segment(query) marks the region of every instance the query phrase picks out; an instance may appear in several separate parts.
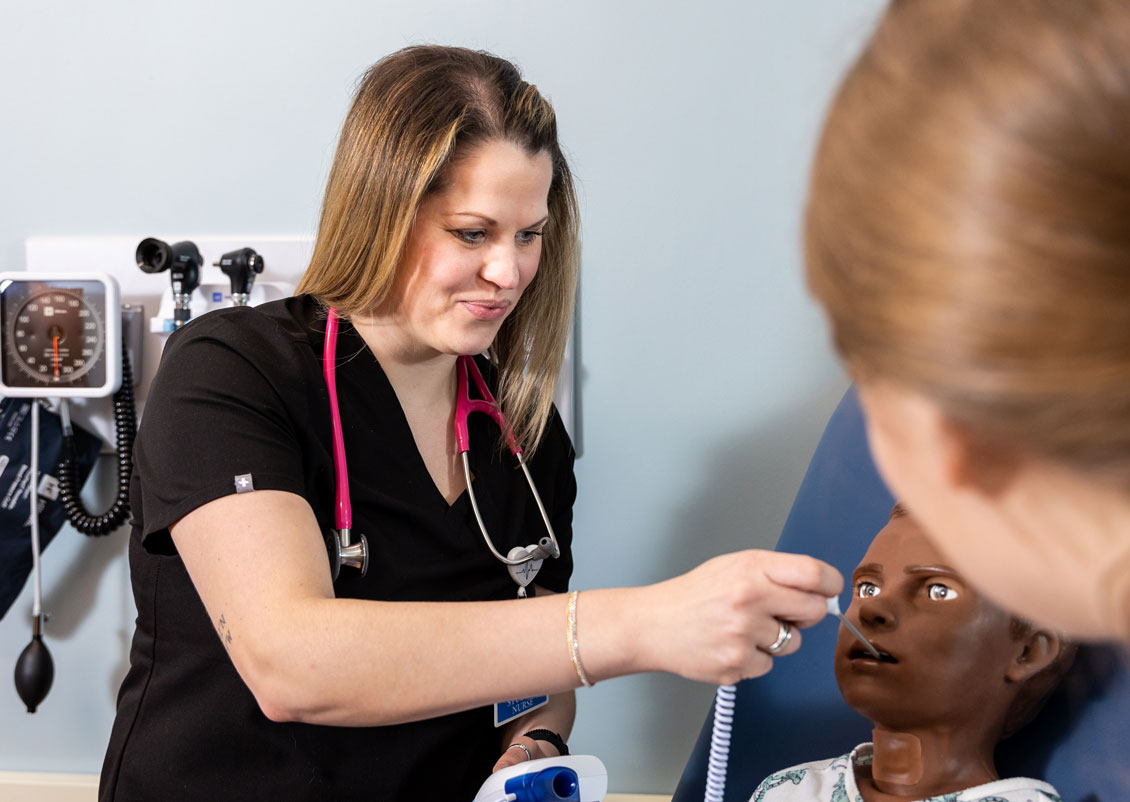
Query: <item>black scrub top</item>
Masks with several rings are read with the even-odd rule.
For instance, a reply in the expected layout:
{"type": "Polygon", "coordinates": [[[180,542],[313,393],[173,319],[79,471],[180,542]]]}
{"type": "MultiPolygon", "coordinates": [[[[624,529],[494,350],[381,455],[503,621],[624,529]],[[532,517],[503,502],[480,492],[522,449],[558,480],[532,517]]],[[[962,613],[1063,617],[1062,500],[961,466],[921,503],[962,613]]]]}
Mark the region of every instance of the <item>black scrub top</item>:
{"type": "MultiPolygon", "coordinates": [[[[255,490],[285,490],[306,498],[323,530],[333,525],[334,495],[329,401],[322,373],[325,309],[307,295],[254,307],[224,309],[204,315],[170,337],[151,389],[135,446],[129,561],[138,615],[127,676],[120,689],[117,712],[101,777],[100,801],[169,800],[472,800],[502,749],[490,706],[398,726],[359,728],[268,721],[234,669],[172,543],[167,527],[201,505],[236,491],[240,477],[249,477],[255,490]]],[[[483,542],[466,493],[449,506],[430,477],[391,385],[360,335],[343,320],[337,346],[337,387],[349,473],[354,532],[367,535],[371,562],[364,579],[344,569],[335,587],[336,596],[412,602],[515,599],[517,587],[483,542]]],[[[482,516],[500,552],[537,542],[545,526],[513,456],[499,449],[498,429],[487,415],[470,416],[471,464],[482,516]]],[[[536,582],[553,591],[566,592],[572,565],[573,448],[556,412],[529,467],[553,523],[563,556],[545,561],[536,582]]],[[[256,542],[234,534],[230,548],[246,553],[271,547],[269,532],[258,532],[256,542]]],[[[493,386],[494,370],[481,358],[479,365],[493,386]]]]}

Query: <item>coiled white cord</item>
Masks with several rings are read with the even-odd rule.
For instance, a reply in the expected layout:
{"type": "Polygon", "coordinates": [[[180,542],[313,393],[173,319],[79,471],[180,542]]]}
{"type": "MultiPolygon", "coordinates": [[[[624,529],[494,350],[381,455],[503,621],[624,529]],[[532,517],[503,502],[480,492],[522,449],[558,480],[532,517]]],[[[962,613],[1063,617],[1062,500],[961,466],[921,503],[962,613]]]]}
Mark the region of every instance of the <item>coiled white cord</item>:
{"type": "Polygon", "coordinates": [[[723,685],[718,687],[716,694],[713,724],[708,764],[708,769],[704,802],[723,802],[734,712],[736,701],[736,685],[723,685]]]}
{"type": "MultiPolygon", "coordinates": [[[[713,724],[704,802],[724,802],[724,793],[736,698],[736,685],[723,685],[718,687],[716,694],[713,724]]],[[[838,595],[826,599],[826,611],[840,620],[844,627],[877,657],[881,654],[866,638],[840,611],[838,595]]]]}

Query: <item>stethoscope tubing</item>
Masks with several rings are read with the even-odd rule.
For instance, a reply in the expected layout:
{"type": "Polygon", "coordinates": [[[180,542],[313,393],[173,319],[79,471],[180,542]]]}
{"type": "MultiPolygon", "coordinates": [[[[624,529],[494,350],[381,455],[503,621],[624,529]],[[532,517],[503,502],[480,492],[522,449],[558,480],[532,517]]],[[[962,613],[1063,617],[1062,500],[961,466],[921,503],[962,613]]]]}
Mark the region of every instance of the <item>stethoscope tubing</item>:
{"type": "Polygon", "coordinates": [[[560,553],[553,528],[543,503],[524,460],[520,454],[516,455],[527,481],[549,536],[541,539],[538,550],[523,557],[515,559],[505,557],[498,551],[489,535],[481,514],[473,487],[468,452],[464,451],[461,455],[465,478],[472,509],[485,543],[494,556],[505,565],[521,565],[534,559],[543,558],[547,556],[556,558],[560,553]]]}
{"type": "Polygon", "coordinates": [[[457,396],[455,416],[455,425],[457,444],[462,460],[467,490],[475,517],[484,540],[494,556],[506,565],[518,565],[547,556],[557,558],[560,552],[555,534],[542,500],[526,464],[521,447],[516,440],[509,424],[485,382],[472,356],[462,355],[457,358],[457,396]],[[505,557],[499,553],[488,533],[479,508],[473,485],[469,463],[470,442],[468,420],[472,412],[482,412],[493,418],[499,426],[511,452],[521,468],[540,513],[549,538],[542,538],[533,552],[525,550],[523,556],[505,557]],[[481,397],[477,399],[470,398],[470,384],[472,379],[481,397]]]}
{"type": "MultiPolygon", "coordinates": [[[[489,550],[499,561],[509,566],[518,566],[532,561],[560,555],[560,549],[546,509],[527,466],[520,446],[514,437],[509,424],[471,356],[464,355],[457,357],[457,392],[455,416],[456,439],[463,466],[467,491],[478,527],[489,550]],[[548,534],[535,546],[511,550],[515,557],[503,556],[494,545],[483,519],[474,489],[469,461],[470,441],[467,418],[474,412],[481,412],[491,416],[500,427],[509,448],[522,470],[548,534]],[[470,393],[470,380],[473,380],[481,398],[472,400],[470,393]]],[[[323,375],[327,388],[331,415],[332,447],[335,482],[335,524],[341,535],[341,546],[349,546],[349,534],[352,527],[352,514],[348,483],[348,472],[336,385],[336,347],[340,317],[334,308],[328,309],[323,356],[323,375]]]]}
{"type": "Polygon", "coordinates": [[[331,413],[332,447],[335,481],[335,527],[347,533],[352,527],[352,516],[348,482],[348,472],[336,386],[336,347],[339,324],[339,317],[335,309],[329,308],[325,335],[323,373],[327,388],[331,413]]]}

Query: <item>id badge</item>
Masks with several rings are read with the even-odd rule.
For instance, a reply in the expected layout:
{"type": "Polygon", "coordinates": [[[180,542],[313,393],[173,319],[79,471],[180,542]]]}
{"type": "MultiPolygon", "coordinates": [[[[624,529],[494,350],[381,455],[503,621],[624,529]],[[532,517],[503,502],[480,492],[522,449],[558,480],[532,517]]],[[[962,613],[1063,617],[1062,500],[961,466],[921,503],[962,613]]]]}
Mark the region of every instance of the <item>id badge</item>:
{"type": "Polygon", "coordinates": [[[498,727],[547,704],[549,699],[547,695],[494,703],[494,726],[498,727]]]}

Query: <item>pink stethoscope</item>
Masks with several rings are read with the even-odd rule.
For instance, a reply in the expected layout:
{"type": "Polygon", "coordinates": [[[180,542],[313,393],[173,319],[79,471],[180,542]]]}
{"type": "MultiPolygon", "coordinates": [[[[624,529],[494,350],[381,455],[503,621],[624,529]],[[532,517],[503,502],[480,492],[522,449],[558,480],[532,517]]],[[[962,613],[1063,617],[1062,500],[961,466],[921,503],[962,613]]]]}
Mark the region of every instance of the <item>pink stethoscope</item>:
{"type": "MultiPolygon", "coordinates": [[[[464,355],[457,358],[457,390],[455,424],[457,446],[462,459],[467,490],[475,517],[485,542],[494,556],[508,567],[509,573],[517,584],[519,598],[527,595],[526,587],[532,582],[546,557],[559,558],[560,550],[550,520],[524,459],[521,448],[472,357],[464,355]],[[467,420],[472,412],[483,412],[493,418],[505,435],[508,447],[523,471],[548,533],[535,544],[524,547],[516,546],[504,557],[496,548],[486,529],[475,495],[469,462],[470,441],[467,420]],[[480,399],[470,398],[469,375],[474,380],[480,399]]],[[[330,403],[335,483],[335,529],[325,535],[333,580],[337,579],[342,565],[358,571],[363,576],[367,571],[369,554],[366,537],[361,533],[355,543],[352,534],[352,515],[348,483],[348,472],[336,388],[336,348],[340,316],[330,307],[326,324],[323,371],[330,403]]]]}

